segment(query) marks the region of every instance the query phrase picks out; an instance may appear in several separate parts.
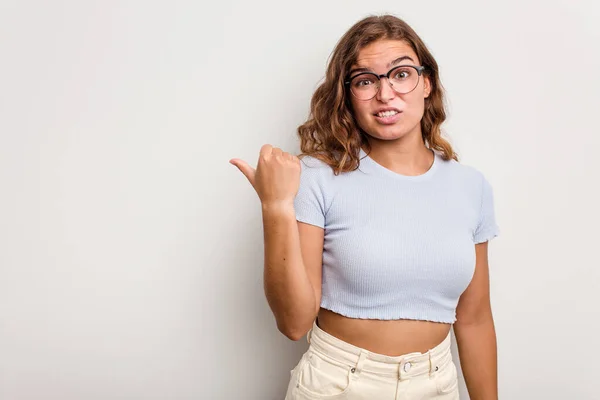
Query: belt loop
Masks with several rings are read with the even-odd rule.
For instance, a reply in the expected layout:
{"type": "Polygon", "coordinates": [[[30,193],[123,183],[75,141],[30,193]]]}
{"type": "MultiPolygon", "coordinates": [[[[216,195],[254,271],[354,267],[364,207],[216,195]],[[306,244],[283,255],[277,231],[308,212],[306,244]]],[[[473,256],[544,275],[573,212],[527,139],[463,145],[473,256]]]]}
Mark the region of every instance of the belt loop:
{"type": "Polygon", "coordinates": [[[366,360],[368,353],[363,349],[362,349],[358,359],[355,367],[351,368],[351,371],[356,380],[359,376],[363,368],[365,360],[366,360]]]}
{"type": "Polygon", "coordinates": [[[310,345],[311,342],[311,339],[313,332],[315,328],[315,326],[318,326],[317,321],[317,319],[316,318],[313,322],[313,323],[307,334],[306,339],[307,337],[307,341],[310,345]]]}
{"type": "Polygon", "coordinates": [[[429,375],[431,379],[431,377],[433,368],[432,366],[432,362],[431,351],[428,351],[429,365],[429,375]]]}

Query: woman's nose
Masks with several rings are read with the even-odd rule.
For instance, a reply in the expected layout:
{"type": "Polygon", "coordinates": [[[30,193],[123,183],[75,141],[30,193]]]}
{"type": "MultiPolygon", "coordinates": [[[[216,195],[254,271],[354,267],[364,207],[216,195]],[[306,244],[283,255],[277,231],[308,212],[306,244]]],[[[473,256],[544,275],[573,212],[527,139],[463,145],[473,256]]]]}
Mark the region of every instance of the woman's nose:
{"type": "Polygon", "coordinates": [[[390,81],[386,77],[385,79],[381,78],[379,82],[378,99],[383,102],[387,102],[392,99],[396,96],[396,93],[390,81]]]}

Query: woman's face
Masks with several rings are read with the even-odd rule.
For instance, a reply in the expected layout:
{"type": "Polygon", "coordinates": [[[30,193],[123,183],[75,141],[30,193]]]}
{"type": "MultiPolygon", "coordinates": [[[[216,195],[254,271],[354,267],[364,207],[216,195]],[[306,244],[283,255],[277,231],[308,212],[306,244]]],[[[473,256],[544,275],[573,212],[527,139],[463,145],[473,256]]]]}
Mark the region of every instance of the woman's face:
{"type": "MultiPolygon", "coordinates": [[[[394,140],[404,138],[411,134],[421,136],[420,122],[424,112],[424,99],[430,95],[430,81],[421,74],[415,89],[403,95],[398,93],[391,87],[388,78],[381,78],[380,87],[376,95],[371,100],[361,100],[349,92],[356,120],[361,128],[372,137],[382,140],[394,140]]],[[[403,41],[395,40],[378,40],[360,50],[357,61],[351,68],[349,76],[355,76],[358,72],[369,71],[379,75],[385,74],[394,67],[400,65],[420,65],[420,61],[410,46],[403,41]]]]}

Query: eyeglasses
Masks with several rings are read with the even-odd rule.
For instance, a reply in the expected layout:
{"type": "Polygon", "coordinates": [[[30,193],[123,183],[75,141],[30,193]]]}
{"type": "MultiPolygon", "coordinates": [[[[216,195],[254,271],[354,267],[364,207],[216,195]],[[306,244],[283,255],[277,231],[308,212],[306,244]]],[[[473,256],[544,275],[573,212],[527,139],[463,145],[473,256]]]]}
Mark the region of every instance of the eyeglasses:
{"type": "Polygon", "coordinates": [[[381,86],[381,78],[387,78],[389,83],[393,90],[399,94],[405,94],[414,90],[417,86],[421,75],[426,68],[425,66],[402,65],[393,68],[385,74],[379,75],[372,72],[362,72],[348,78],[344,83],[349,87],[352,94],[359,100],[369,100],[376,96],[381,86]]]}

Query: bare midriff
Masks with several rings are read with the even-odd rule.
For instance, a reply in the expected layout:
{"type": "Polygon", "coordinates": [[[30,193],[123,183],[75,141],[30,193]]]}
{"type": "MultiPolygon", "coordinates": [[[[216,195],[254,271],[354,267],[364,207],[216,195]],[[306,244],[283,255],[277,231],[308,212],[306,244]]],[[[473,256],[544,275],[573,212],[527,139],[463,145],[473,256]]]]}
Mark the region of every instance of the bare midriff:
{"type": "Polygon", "coordinates": [[[321,307],[317,317],[317,323],[319,328],[333,336],[346,342],[369,351],[390,356],[397,356],[417,352],[424,353],[441,343],[447,336],[451,328],[451,324],[425,321],[403,319],[397,320],[359,319],[343,316],[321,307]]]}

